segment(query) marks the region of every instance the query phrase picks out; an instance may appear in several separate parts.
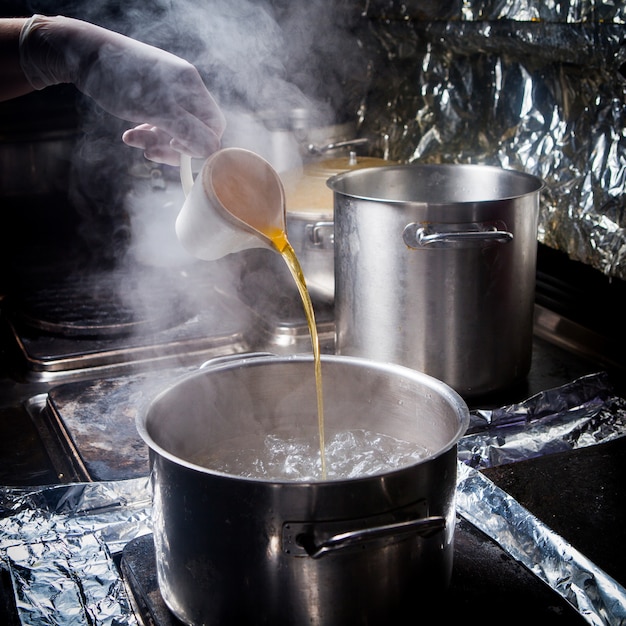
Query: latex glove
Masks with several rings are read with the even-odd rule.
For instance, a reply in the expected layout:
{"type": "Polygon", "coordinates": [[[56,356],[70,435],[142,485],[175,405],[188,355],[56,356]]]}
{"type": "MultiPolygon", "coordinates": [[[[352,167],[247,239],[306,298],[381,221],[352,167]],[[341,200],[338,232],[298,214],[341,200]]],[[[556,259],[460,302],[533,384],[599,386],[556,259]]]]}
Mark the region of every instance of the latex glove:
{"type": "Polygon", "coordinates": [[[225,124],[224,116],[193,65],[173,54],[86,22],[61,16],[51,17],[35,15],[25,23],[20,36],[20,60],[24,74],[35,89],[42,89],[52,84],[71,83],[111,114],[139,125],[123,134],[127,144],[144,149],[146,158],[171,165],[178,164],[181,151],[193,157],[206,157],[218,149],[225,124]]]}

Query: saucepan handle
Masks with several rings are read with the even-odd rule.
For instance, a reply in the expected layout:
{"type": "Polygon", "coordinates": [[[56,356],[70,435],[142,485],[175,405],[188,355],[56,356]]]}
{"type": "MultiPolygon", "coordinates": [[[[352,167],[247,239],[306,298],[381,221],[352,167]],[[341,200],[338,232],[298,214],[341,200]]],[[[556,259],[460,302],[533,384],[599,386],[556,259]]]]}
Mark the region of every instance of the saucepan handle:
{"type": "Polygon", "coordinates": [[[446,230],[438,228],[429,227],[416,223],[410,223],[403,230],[403,241],[408,247],[417,249],[429,247],[466,247],[479,246],[487,244],[502,244],[509,243],[514,238],[512,233],[498,228],[493,225],[472,225],[472,228],[454,230],[450,229],[446,230]]]}
{"type": "Polygon", "coordinates": [[[283,525],[283,550],[295,556],[307,555],[313,558],[318,558],[328,553],[345,549],[358,545],[383,539],[397,539],[412,535],[427,537],[445,529],[446,523],[445,518],[441,516],[432,516],[337,533],[316,542],[315,526],[310,523],[296,523],[288,522],[283,525]]]}

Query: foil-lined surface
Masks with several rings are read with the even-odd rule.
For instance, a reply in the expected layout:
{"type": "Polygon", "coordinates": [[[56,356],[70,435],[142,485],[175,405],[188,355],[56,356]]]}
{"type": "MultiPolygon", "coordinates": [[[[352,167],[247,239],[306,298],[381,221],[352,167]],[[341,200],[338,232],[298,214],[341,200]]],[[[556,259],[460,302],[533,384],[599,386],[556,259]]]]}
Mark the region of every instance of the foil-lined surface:
{"type": "Polygon", "coordinates": [[[542,194],[538,237],[539,241],[611,276],[626,279],[626,33],[626,5],[616,2],[539,2],[506,0],[489,2],[464,2],[448,8],[444,15],[420,15],[417,3],[382,3],[367,9],[371,24],[362,46],[369,64],[368,94],[354,105],[359,112],[359,133],[371,138],[376,151],[395,161],[429,163],[483,163],[527,172],[543,179],[546,185],[542,194]]]}
{"type": "Polygon", "coordinates": [[[456,496],[457,512],[497,543],[510,555],[525,566],[576,609],[587,622],[595,626],[626,624],[626,589],[592,562],[478,470],[608,442],[626,435],[626,400],[618,395],[605,372],[598,372],[577,379],[565,385],[540,392],[522,402],[490,410],[473,410],[467,434],[458,443],[458,476],[456,496]]]}
{"type": "Polygon", "coordinates": [[[51,626],[136,626],[137,622],[125,586],[113,557],[131,540],[150,532],[151,499],[148,478],[123,481],[63,485],[31,489],[4,488],[0,490],[0,565],[10,572],[19,619],[24,625],[43,624],[51,626]]]}
{"type": "Polygon", "coordinates": [[[525,566],[575,608],[586,621],[593,626],[626,624],[626,589],[592,562],[495,484],[478,471],[459,461],[456,500],[457,512],[501,546],[510,555],[525,566]]]}
{"type": "Polygon", "coordinates": [[[548,454],[572,450],[613,440],[626,434],[626,400],[617,395],[605,371],[581,377],[566,385],[543,391],[522,402],[491,410],[476,410],[471,412],[471,421],[466,435],[458,442],[458,458],[469,466],[479,469],[498,466],[548,454]]]}
{"type": "MultiPolygon", "coordinates": [[[[590,624],[626,624],[626,590],[478,471],[484,467],[499,465],[560,451],[603,443],[626,434],[626,401],[618,396],[602,371],[540,393],[523,402],[494,409],[473,411],[469,430],[459,443],[459,478],[457,488],[457,512],[481,530],[571,604],[590,624]]],[[[10,573],[18,612],[22,624],[134,626],[137,622],[115,559],[129,541],[151,531],[151,491],[149,478],[45,487],[37,489],[0,487],[0,565],[10,573]]]]}

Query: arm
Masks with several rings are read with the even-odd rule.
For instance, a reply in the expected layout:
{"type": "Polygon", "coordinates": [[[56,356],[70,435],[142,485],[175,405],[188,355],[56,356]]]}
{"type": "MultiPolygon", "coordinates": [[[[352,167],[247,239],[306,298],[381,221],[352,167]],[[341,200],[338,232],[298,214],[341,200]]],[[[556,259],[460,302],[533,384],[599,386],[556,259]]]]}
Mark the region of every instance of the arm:
{"type": "Polygon", "coordinates": [[[26,19],[7,19],[1,18],[0,23],[0,102],[26,94],[33,90],[22,70],[19,59],[19,36],[26,19]]]}
{"type": "Polygon", "coordinates": [[[72,83],[109,113],[139,125],[123,134],[125,143],[144,149],[147,158],[171,164],[178,164],[181,152],[198,157],[205,157],[218,149],[225,124],[223,114],[207,89],[195,67],[183,59],[162,50],[89,23],[61,16],[49,17],[36,15],[29,19],[6,25],[8,58],[12,60],[13,93],[25,93],[24,76],[33,89],[42,89],[53,84],[72,83]],[[18,50],[21,72],[15,66],[15,32],[19,23],[20,29],[18,50]]]}

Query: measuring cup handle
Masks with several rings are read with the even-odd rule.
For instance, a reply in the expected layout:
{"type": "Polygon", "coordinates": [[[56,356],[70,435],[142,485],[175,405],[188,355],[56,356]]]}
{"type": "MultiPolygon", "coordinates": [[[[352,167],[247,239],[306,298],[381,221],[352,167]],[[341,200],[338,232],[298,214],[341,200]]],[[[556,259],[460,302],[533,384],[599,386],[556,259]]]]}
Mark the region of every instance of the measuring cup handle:
{"type": "Polygon", "coordinates": [[[186,197],[188,196],[194,183],[193,173],[192,168],[192,161],[191,157],[185,154],[181,154],[180,159],[180,177],[182,185],[183,191],[186,197]]]}

